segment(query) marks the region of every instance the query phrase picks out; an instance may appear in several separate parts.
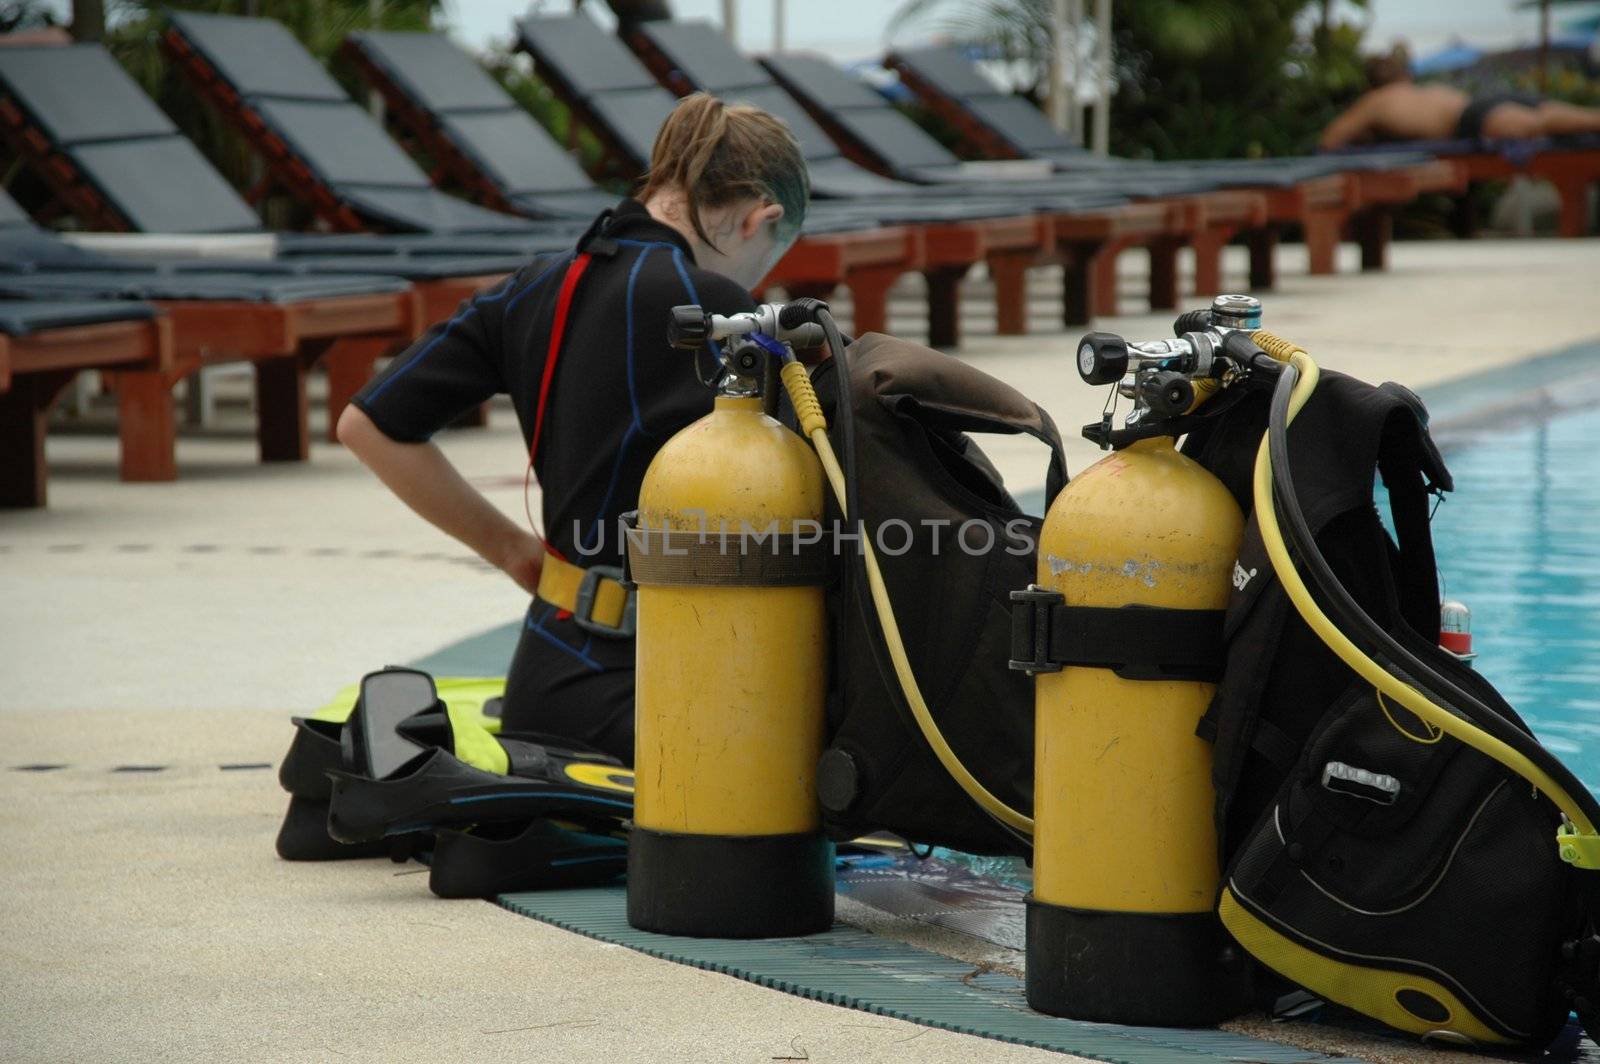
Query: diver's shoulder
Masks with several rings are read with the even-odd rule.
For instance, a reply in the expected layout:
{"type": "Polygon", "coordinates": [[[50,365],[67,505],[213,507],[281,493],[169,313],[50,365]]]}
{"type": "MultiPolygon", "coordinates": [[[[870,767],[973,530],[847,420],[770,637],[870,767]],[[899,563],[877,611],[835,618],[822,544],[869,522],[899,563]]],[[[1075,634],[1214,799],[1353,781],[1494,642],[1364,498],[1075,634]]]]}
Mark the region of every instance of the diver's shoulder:
{"type": "Polygon", "coordinates": [[[720,273],[690,263],[686,266],[700,305],[719,313],[736,313],[755,309],[755,302],[750,292],[737,282],[720,273]]]}

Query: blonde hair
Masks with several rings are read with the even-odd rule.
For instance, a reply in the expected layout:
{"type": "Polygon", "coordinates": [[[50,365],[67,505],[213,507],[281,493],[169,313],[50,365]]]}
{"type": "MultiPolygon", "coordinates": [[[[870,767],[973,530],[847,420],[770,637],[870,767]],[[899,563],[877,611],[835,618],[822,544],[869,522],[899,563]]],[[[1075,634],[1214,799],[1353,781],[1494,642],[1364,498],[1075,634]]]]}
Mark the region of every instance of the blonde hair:
{"type": "Polygon", "coordinates": [[[786,239],[803,224],[809,197],[809,176],[797,139],[779,119],[752,105],[728,105],[710,94],[694,93],[681,101],[663,124],[653,144],[650,166],[639,195],[641,201],[670,188],[683,192],[694,231],[709,247],[717,248],[703,227],[700,212],[748,199],[764,199],[783,206],[785,214],[778,224],[781,238],[786,239]]]}

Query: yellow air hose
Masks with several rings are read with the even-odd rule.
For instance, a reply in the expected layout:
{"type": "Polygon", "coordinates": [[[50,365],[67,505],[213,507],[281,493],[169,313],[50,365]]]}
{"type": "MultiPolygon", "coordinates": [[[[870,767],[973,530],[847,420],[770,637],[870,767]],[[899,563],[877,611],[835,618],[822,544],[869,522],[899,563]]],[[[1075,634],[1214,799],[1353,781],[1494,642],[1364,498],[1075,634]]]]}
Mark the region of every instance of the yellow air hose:
{"type": "MultiPolygon", "coordinates": [[[[1013,830],[1029,835],[1033,833],[1033,819],[1009,807],[970,773],[939,730],[912,671],[895,615],[870,539],[870,532],[863,530],[862,544],[869,585],[884,638],[900,686],[922,734],[945,770],[982,809],[1013,830]]],[[[842,512],[847,508],[845,478],[826,432],[826,420],[806,369],[801,363],[790,361],[781,368],[781,375],[796,412],[801,432],[812,441],[842,512]]]]}
{"type": "MultiPolygon", "coordinates": [[[[1336,627],[1318,605],[1295,567],[1278,522],[1272,494],[1273,475],[1268,442],[1263,436],[1254,467],[1253,491],[1254,511],[1273,568],[1302,619],[1339,658],[1378,691],[1396,701],[1426,723],[1491,758],[1524,778],[1554,803],[1577,832],[1562,832],[1562,858],[1587,867],[1584,838],[1593,838],[1596,828],[1569,794],[1545,772],[1524,755],[1433,701],[1389,672],[1363,652],[1336,627]]],[[[1266,352],[1295,366],[1301,375],[1291,394],[1287,421],[1292,422],[1317,386],[1320,370],[1308,354],[1291,342],[1264,331],[1252,332],[1252,340],[1266,352]]]]}

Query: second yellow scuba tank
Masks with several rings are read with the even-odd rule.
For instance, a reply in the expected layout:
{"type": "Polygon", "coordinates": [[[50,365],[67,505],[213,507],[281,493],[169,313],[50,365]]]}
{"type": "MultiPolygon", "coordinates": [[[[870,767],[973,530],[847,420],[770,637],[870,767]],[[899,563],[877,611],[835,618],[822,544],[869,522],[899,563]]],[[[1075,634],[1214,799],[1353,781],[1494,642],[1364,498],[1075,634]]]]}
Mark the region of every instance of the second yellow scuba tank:
{"type": "Polygon", "coordinates": [[[814,774],[824,735],[826,672],[822,473],[812,449],[765,411],[761,385],[768,353],[748,342],[731,351],[713,411],[668,440],[653,460],[642,485],[637,525],[628,531],[630,576],[637,585],[636,792],[628,871],[628,919],[633,926],[661,933],[721,937],[760,937],[812,933],[832,925],[834,854],[822,831],[814,774]]]}
{"type": "MultiPolygon", "coordinates": [[[[1215,1023],[1241,1010],[1247,990],[1246,967],[1214,914],[1220,871],[1214,824],[1210,745],[1195,734],[1222,670],[1222,627],[1244,520],[1239,506],[1221,481],[1174,447],[1212,352],[1206,343],[1160,342],[1134,349],[1110,334],[1089,334],[1078,351],[1078,369],[1088,384],[1111,384],[1136,403],[1122,430],[1112,430],[1109,418],[1084,433],[1114,452],[1070,482],[1049,509],[1039,543],[1037,583],[1015,594],[1013,667],[1036,675],[1034,882],[1027,913],[1027,997],[1039,1011],[1093,1021],[1171,1026],[1215,1023]]],[[[1244,297],[1226,297],[1258,315],[1260,305],[1244,297]]]]}

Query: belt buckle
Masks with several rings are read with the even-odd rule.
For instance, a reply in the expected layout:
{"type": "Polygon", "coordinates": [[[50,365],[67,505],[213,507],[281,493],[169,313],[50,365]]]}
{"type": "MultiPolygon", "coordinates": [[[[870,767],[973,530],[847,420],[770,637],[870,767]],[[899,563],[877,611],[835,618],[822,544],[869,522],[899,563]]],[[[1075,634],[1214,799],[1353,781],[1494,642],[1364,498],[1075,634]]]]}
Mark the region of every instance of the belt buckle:
{"type": "Polygon", "coordinates": [[[574,622],[582,629],[607,638],[623,639],[634,637],[636,630],[636,592],[624,582],[624,573],[621,567],[598,565],[585,568],[576,593],[572,615],[574,622]],[[624,609],[620,624],[614,627],[593,619],[592,614],[600,583],[604,577],[624,586],[626,594],[624,609]]]}

